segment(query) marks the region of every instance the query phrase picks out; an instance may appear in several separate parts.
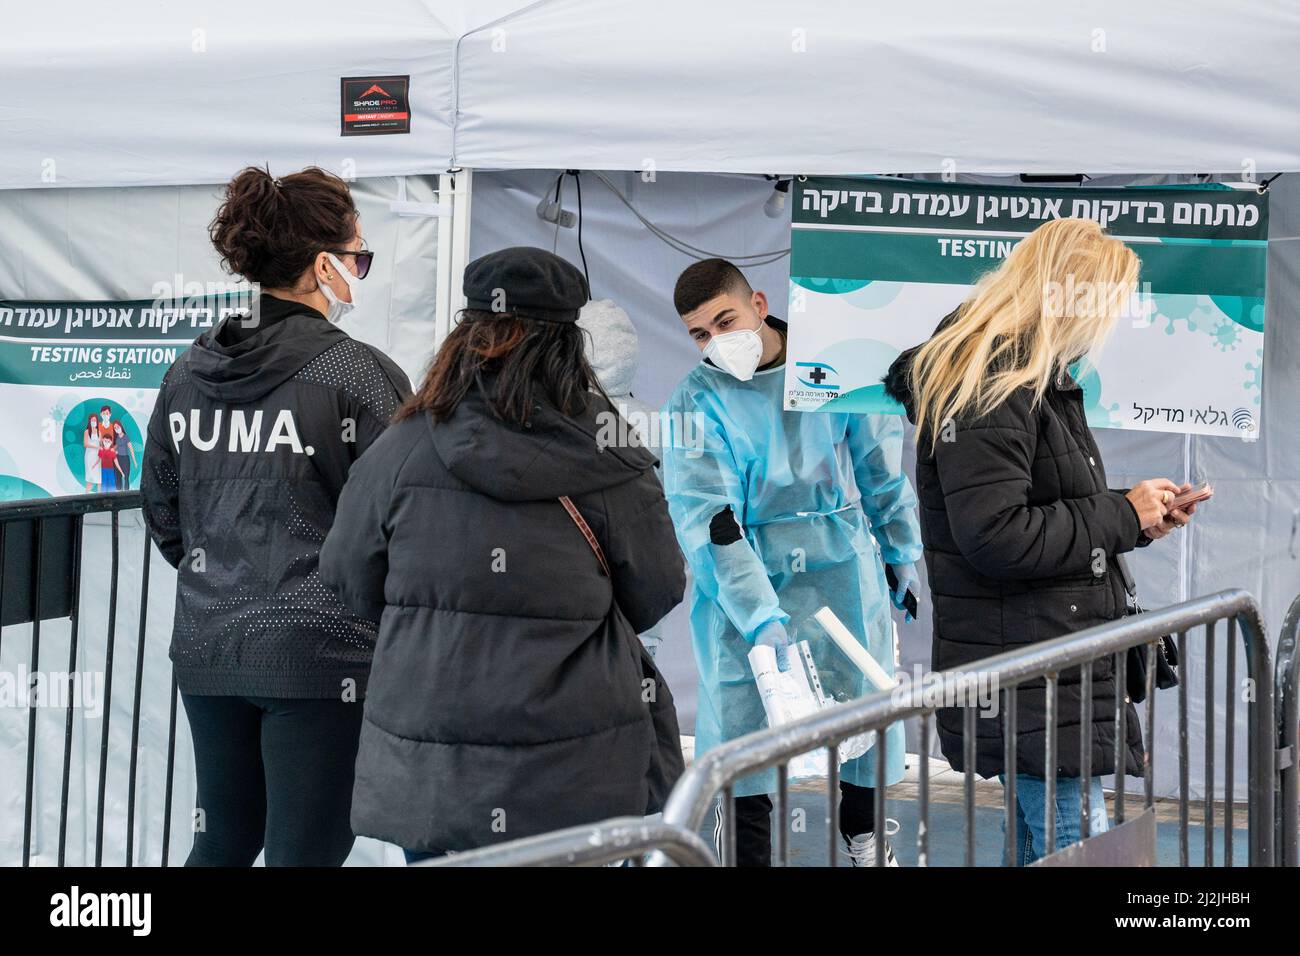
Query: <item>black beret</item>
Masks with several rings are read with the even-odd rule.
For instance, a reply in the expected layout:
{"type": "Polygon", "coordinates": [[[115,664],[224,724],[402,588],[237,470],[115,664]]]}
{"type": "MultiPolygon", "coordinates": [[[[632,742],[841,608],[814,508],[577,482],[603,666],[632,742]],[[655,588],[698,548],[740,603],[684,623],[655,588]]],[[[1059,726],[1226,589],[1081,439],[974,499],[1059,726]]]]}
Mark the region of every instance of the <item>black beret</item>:
{"type": "Polygon", "coordinates": [[[533,247],[511,247],[482,256],[466,266],[463,283],[468,308],[513,313],[525,318],[555,322],[574,322],[591,296],[583,273],[568,261],[545,250],[533,247]]]}

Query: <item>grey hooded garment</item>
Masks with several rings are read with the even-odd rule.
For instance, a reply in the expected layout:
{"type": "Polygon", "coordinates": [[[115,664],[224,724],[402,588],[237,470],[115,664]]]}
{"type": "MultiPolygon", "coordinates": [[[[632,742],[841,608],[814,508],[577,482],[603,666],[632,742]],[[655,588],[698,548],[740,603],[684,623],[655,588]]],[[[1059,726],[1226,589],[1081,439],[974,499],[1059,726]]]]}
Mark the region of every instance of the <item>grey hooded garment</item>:
{"type": "Polygon", "coordinates": [[[659,429],[648,426],[658,417],[658,410],[631,395],[639,356],[638,334],[627,312],[610,299],[591,300],[582,309],[576,324],[585,332],[587,358],[602,387],[625,420],[636,429],[642,443],[656,458],[660,460],[659,429]]]}

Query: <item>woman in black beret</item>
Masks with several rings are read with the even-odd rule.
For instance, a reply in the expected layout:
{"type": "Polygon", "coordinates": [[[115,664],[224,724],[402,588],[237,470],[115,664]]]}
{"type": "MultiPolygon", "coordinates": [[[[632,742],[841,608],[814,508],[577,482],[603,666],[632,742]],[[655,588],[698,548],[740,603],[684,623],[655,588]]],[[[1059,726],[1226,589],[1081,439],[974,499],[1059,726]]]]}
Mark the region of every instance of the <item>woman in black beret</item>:
{"type": "Polygon", "coordinates": [[[610,435],[633,435],[598,388],[575,318],[590,296],[583,274],[569,263],[541,249],[512,247],[470,263],[463,282],[468,305],[415,396],[399,410],[393,426],[352,469],[321,557],[323,578],[358,615],[380,622],[358,753],[351,819],[356,833],[398,844],[410,859],[458,851],[615,816],[655,812],[683,767],[672,697],[636,636],[660,619],[683,598],[684,571],[652,455],[637,444],[610,444],[610,435]]]}

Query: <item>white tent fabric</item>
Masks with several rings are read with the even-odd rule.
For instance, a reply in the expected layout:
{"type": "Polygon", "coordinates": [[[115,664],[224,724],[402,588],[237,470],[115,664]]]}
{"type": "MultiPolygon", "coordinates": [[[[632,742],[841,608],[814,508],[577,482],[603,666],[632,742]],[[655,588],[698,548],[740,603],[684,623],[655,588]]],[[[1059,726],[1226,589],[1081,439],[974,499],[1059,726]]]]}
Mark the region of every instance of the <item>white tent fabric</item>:
{"type": "Polygon", "coordinates": [[[304,5],[235,0],[201,6],[181,3],[105,3],[73,0],[59,3],[55,16],[45,4],[7,4],[0,18],[0,85],[8,92],[0,109],[0,188],[223,183],[242,166],[268,164],[276,174],[315,164],[354,179],[443,171],[451,149],[452,33],[421,1],[404,0],[368,5],[327,2],[304,5]],[[340,83],[341,77],[410,74],[413,115],[409,134],[340,137],[340,83]]]}
{"type": "Polygon", "coordinates": [[[330,0],[304,7],[235,0],[196,12],[185,4],[119,4],[66,0],[56,18],[38,4],[6,8],[0,39],[0,84],[12,92],[0,109],[0,188],[219,182],[250,161],[288,170],[313,163],[361,177],[442,172],[452,164],[480,168],[590,168],[811,174],[902,171],[1146,173],[1300,169],[1299,8],[1262,0],[1117,1],[1056,5],[1010,0],[992,7],[938,0],[924,9],[838,0],[797,7],[784,0],[662,0],[651,9],[632,0],[398,0],[364,9],[330,0]],[[413,120],[409,135],[339,137],[339,78],[410,73],[413,120]]]}
{"type": "Polygon", "coordinates": [[[784,0],[661,0],[651,7],[629,0],[557,0],[537,4],[461,40],[457,61],[456,163],[474,167],[557,167],[783,173],[900,172],[914,170],[973,172],[1240,172],[1246,162],[1261,170],[1300,168],[1300,56],[1300,8],[1261,0],[1134,3],[1124,0],[1049,5],[1026,0],[980,5],[958,0],[936,0],[921,7],[842,0],[796,5],[784,0]]]}

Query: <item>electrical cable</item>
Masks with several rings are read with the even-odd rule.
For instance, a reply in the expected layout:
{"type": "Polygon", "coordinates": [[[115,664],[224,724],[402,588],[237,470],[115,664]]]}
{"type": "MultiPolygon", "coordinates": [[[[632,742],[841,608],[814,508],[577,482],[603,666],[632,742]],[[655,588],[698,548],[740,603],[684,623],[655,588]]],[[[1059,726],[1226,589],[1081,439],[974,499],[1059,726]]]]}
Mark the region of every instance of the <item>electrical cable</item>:
{"type": "Polygon", "coordinates": [[[580,170],[570,170],[569,174],[574,177],[577,200],[577,241],[584,273],[587,283],[589,295],[591,294],[591,286],[587,262],[583,245],[582,233],[583,223],[583,210],[580,177],[580,170]]]}
{"type": "Polygon", "coordinates": [[[618,188],[601,172],[593,170],[593,175],[622,202],[645,227],[658,239],[689,258],[699,259],[714,258],[724,258],[739,266],[755,267],[774,263],[790,254],[789,248],[761,253],[740,255],[728,255],[699,248],[675,237],[644,216],[618,188]]]}
{"type": "Polygon", "coordinates": [[[552,253],[557,255],[558,245],[558,239],[560,228],[560,221],[562,217],[562,207],[561,202],[564,173],[561,173],[557,178],[555,186],[555,195],[554,202],[557,210],[556,214],[555,229],[553,237],[553,244],[552,253]]]}

